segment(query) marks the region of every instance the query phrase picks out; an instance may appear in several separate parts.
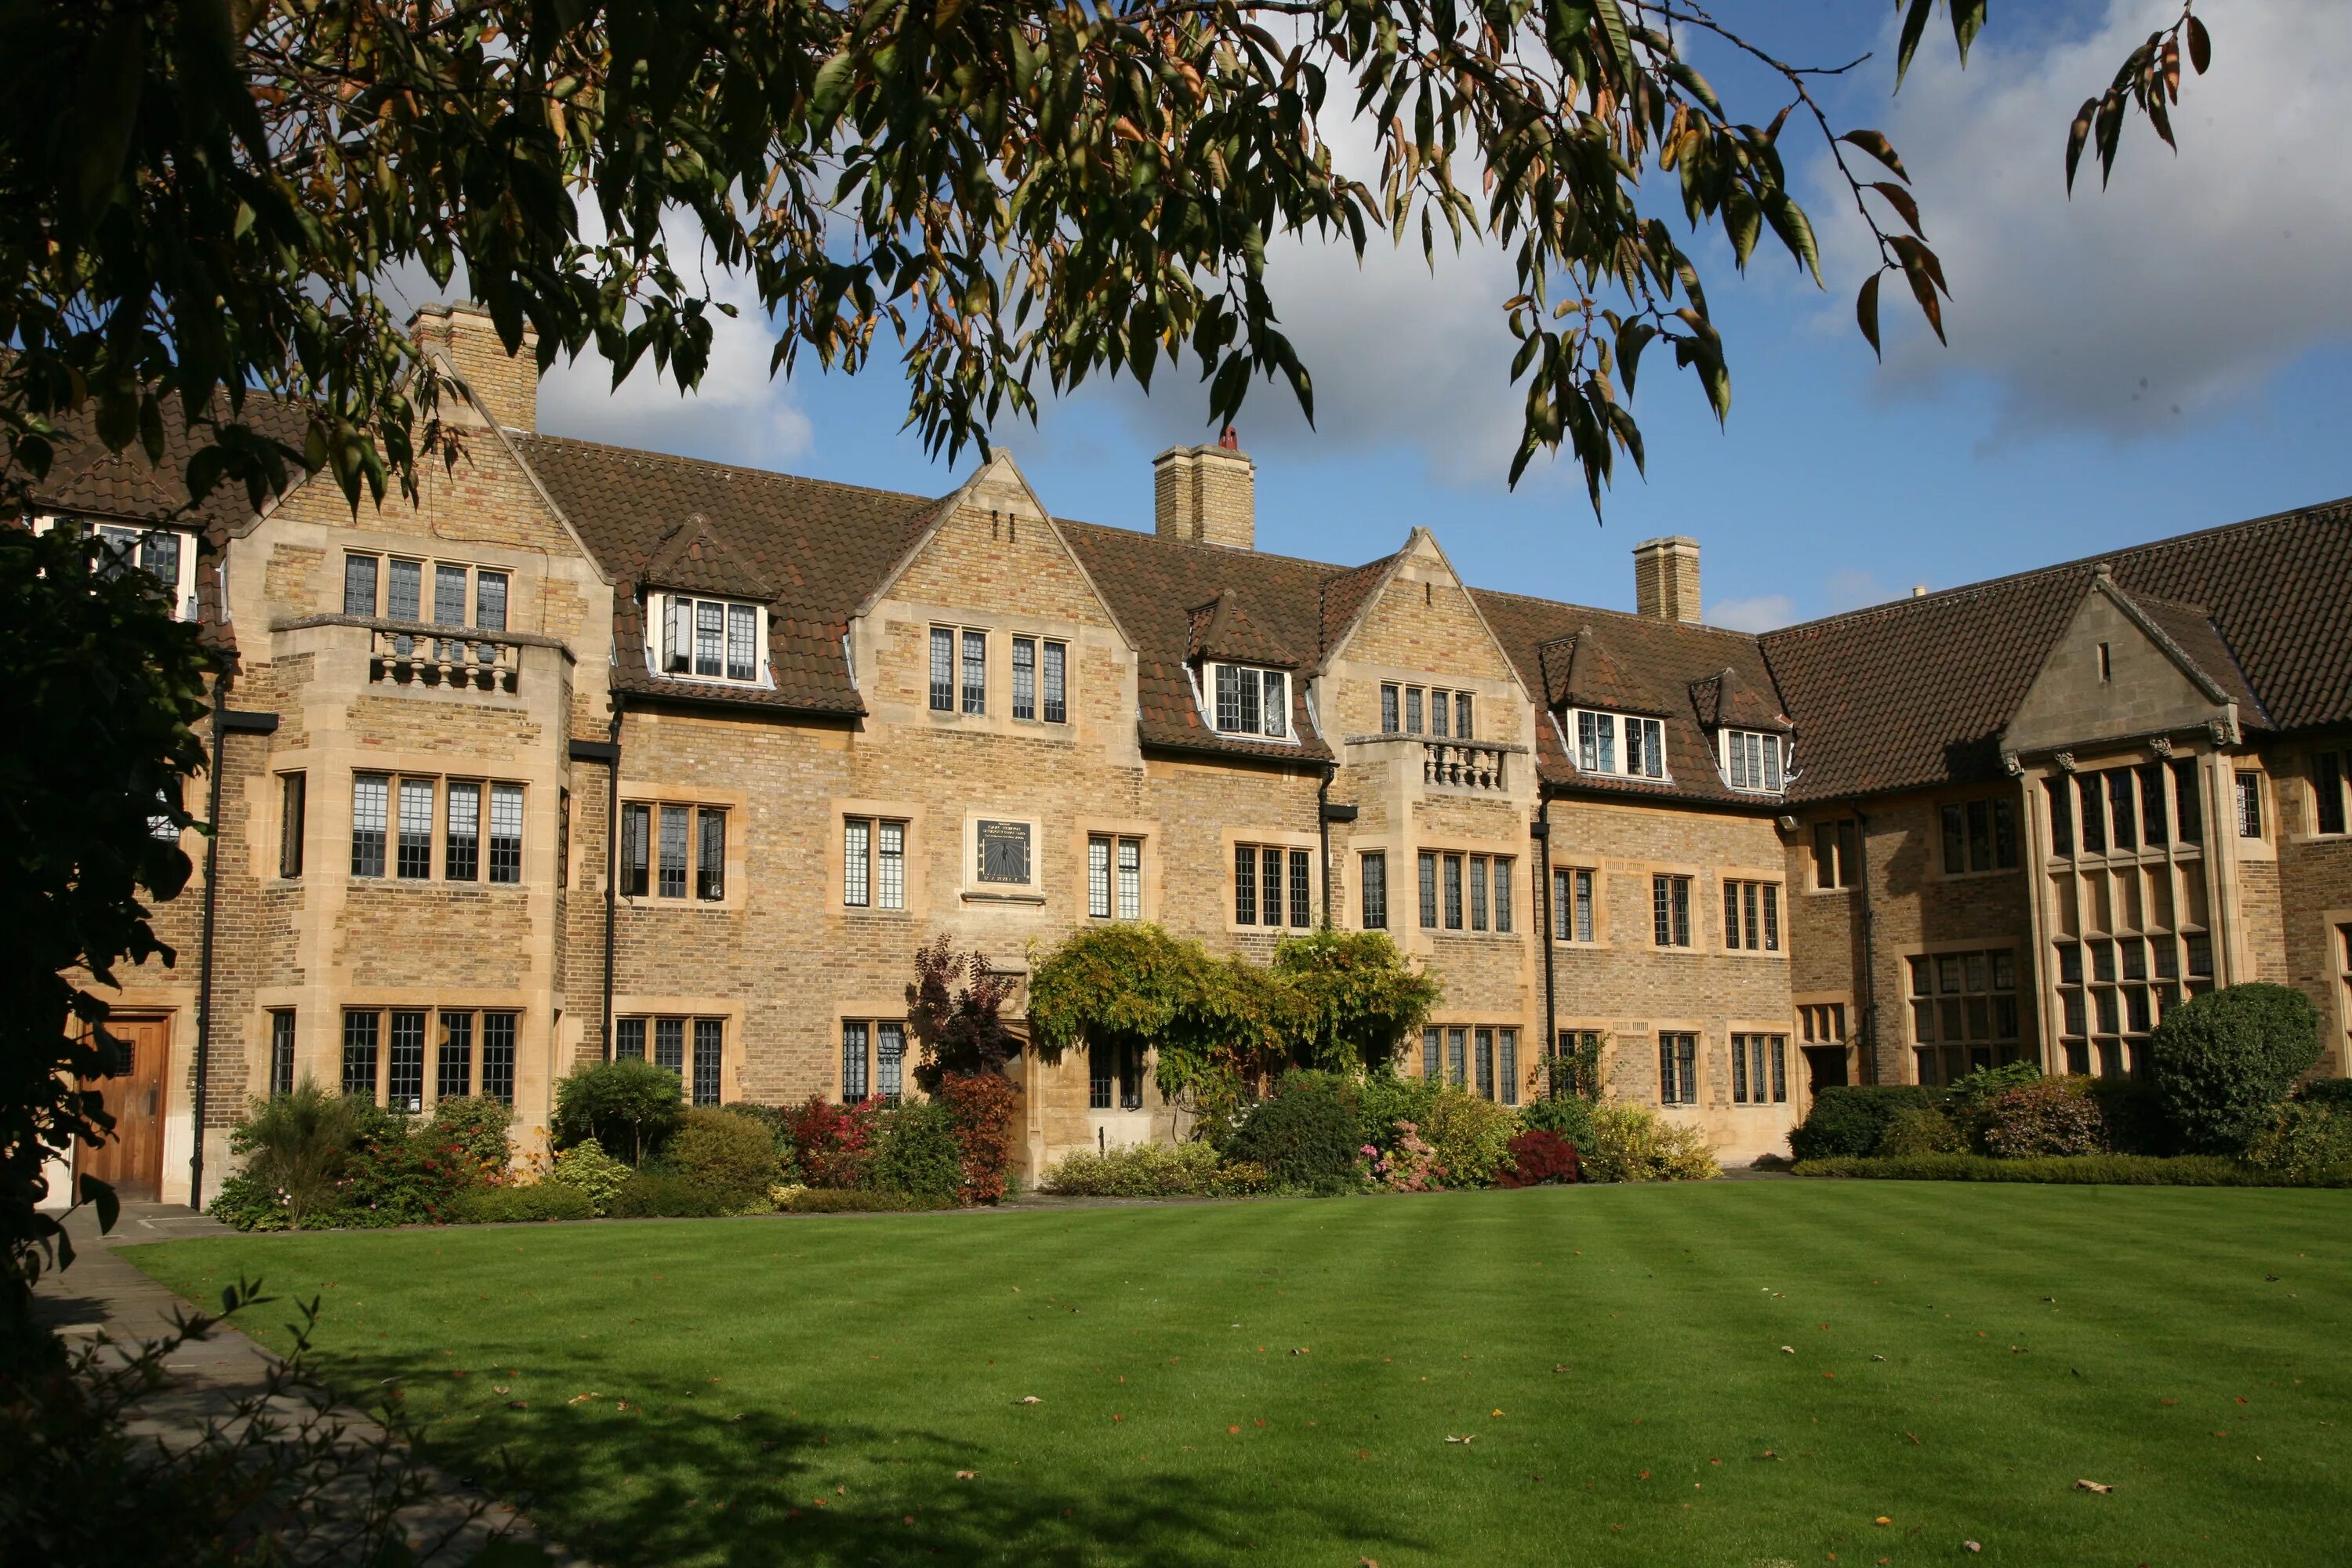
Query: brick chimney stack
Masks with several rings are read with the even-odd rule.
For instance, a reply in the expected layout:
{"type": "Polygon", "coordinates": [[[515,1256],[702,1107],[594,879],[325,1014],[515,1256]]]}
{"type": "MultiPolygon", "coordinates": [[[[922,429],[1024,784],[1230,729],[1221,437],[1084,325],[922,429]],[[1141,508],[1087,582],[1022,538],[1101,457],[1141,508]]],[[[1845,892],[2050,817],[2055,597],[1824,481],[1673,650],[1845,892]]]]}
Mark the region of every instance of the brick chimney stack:
{"type": "MultiPolygon", "coordinates": [[[[423,306],[410,321],[410,329],[418,344],[472,390],[499,426],[528,432],[535,429],[538,371],[535,331],[526,326],[520,353],[509,357],[488,312],[473,302],[423,306]]],[[[469,406],[444,405],[443,418],[464,423],[472,416],[469,406]]]]}
{"type": "Polygon", "coordinates": [[[1155,526],[1159,536],[1250,550],[1255,546],[1255,463],[1240,448],[1236,434],[1227,426],[1217,444],[1171,447],[1155,458],[1155,526]]]}
{"type": "Polygon", "coordinates": [[[1685,536],[1669,536],[1646,541],[1635,546],[1637,612],[1645,616],[1684,622],[1699,622],[1701,615],[1698,542],[1685,536]]]}

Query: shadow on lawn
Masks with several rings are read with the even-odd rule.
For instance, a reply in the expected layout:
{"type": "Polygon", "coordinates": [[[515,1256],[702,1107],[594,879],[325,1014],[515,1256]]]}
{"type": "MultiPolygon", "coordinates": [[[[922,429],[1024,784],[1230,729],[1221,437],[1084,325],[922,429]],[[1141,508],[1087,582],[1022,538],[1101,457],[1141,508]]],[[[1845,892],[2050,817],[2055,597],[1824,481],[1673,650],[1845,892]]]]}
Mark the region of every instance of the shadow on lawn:
{"type": "MultiPolygon", "coordinates": [[[[994,1442],[913,1426],[810,1423],[766,1410],[688,1409],[676,1389],[649,1389],[646,1406],[503,1410],[473,1425],[446,1417],[427,1420],[425,1447],[435,1459],[523,1506],[545,1532],[607,1568],[647,1568],[692,1560],[737,1565],[957,1562],[1106,1565],[1223,1563],[1282,1536],[1296,1548],[1297,1522],[1265,1503],[1137,1462],[1114,1487],[1093,1468],[1085,1485],[994,1442]]],[[[1431,1544],[1327,1491],[1303,1503],[1335,1550],[1375,1558],[1431,1544]]],[[[377,1391],[429,1377],[410,1363],[339,1353],[320,1368],[341,1389],[377,1391]]],[[[567,1370],[593,1383],[595,1373],[576,1363],[567,1370]]]]}

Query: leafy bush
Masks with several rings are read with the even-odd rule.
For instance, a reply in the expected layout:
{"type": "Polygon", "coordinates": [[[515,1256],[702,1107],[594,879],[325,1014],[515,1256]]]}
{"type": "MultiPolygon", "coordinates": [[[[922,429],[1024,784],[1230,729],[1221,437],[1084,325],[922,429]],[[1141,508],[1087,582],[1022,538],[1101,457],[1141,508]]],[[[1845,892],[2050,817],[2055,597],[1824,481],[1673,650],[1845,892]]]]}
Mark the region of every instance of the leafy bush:
{"type": "Polygon", "coordinates": [[[1269,1192],[1274,1184],[1271,1173],[1262,1164],[1247,1161],[1232,1161],[1219,1167],[1212,1178],[1209,1195],[1222,1197],[1253,1195],[1269,1192]]]}
{"type": "Polygon", "coordinates": [[[793,1213],[921,1212],[958,1207],[955,1200],[931,1195],[868,1190],[797,1187],[779,1189],[777,1208],[793,1213]]]}
{"type": "Polygon", "coordinates": [[[1874,1152],[1887,1123],[1896,1110],[1907,1107],[1937,1109],[1938,1097],[1932,1090],[1916,1086],[1883,1085],[1879,1086],[1835,1086],[1821,1089],[1804,1122],[1790,1132],[1791,1150],[1798,1161],[1839,1156],[1866,1156],[1874,1152]]]}
{"type": "Polygon", "coordinates": [[[2316,1103],[2306,1099],[2291,1101],[2281,1109],[2272,1128],[2254,1140],[2244,1155],[2249,1164],[2307,1180],[2326,1172],[2352,1169],[2352,1108],[2344,1108],[2326,1098],[2316,1103]]]}
{"type": "Polygon", "coordinates": [[[589,1219],[594,1217],[595,1208],[583,1187],[544,1181],[525,1185],[473,1187],[460,1194],[454,1205],[454,1217],[458,1223],[481,1224],[589,1219]]]}
{"type": "Polygon", "coordinates": [[[1435,1164],[1443,1169],[1445,1184],[1454,1187],[1491,1185],[1509,1157],[1509,1141],[1519,1129],[1517,1114],[1507,1108],[1449,1087],[1433,1100],[1421,1132],[1433,1149],[1435,1164]]]}
{"type": "MultiPolygon", "coordinates": [[[[2109,1152],[2101,1102],[2089,1092],[2087,1078],[2069,1076],[2042,1079],[1999,1092],[1986,1101],[1981,1111],[1983,1152],[1997,1158],[2069,1157],[2109,1152]]],[[[1879,1152],[1889,1155],[1935,1152],[1925,1149],[1898,1149],[1882,1142],[1879,1152]]]]}
{"type": "Polygon", "coordinates": [[[1335,1074],[1297,1069],[1277,1080],[1274,1096],[1250,1109],[1230,1138],[1225,1151],[1232,1159],[1261,1164],[1278,1185],[1313,1192],[1339,1191],[1356,1186],[1356,1160],[1364,1138],[1353,1084],[1335,1074]]]}
{"type": "Polygon", "coordinates": [[[2352,1110],[2352,1077],[2313,1078],[2305,1081],[2294,1091],[2294,1099],[2304,1103],[2327,1106],[2345,1110],[2352,1110]]]}
{"type": "Polygon", "coordinates": [[[2303,993],[2289,987],[2258,983],[2232,986],[2193,998],[2166,1015],[2148,1042],[2152,1080],[2183,1148],[2192,1152],[2238,1153],[2271,1126],[2294,1081],[2320,1059],[2317,1011],[2303,993]]]}
{"type": "Polygon", "coordinates": [[[1523,1128],[1556,1133],[1564,1141],[1583,1150],[1594,1140],[1593,1103],[1572,1091],[1538,1098],[1521,1109],[1519,1115],[1523,1128]]]}
{"type": "Polygon", "coordinates": [[[1444,1190],[1445,1172],[1437,1160],[1435,1149],[1420,1136],[1418,1126],[1409,1120],[1396,1124],[1386,1149],[1370,1142],[1361,1148],[1366,1162],[1365,1177],[1370,1183],[1394,1192],[1420,1192],[1444,1190]]]}
{"type": "Polygon", "coordinates": [[[864,1185],[874,1190],[954,1200],[960,1198],[963,1179],[961,1147],[957,1140],[955,1119],[946,1105],[933,1101],[912,1101],[885,1112],[880,1120],[878,1142],[866,1170],[864,1185]]]}
{"type": "Polygon", "coordinates": [[[513,1152],[509,1131],[516,1119],[510,1106],[488,1097],[452,1097],[438,1100],[430,1120],[419,1132],[437,1146],[454,1149],[489,1182],[504,1180],[512,1164],[513,1152]]]}
{"type": "Polygon", "coordinates": [[[1511,1138],[1508,1146],[1509,1160],[1497,1176],[1500,1186],[1514,1188],[1557,1183],[1576,1183],[1583,1179],[1578,1150],[1554,1131],[1530,1128],[1511,1138]]]}
{"type": "Polygon", "coordinates": [[[337,1185],[336,1202],[320,1223],[345,1227],[377,1227],[449,1221],[459,1192],[483,1184],[483,1172],[460,1145],[437,1142],[430,1123],[403,1113],[356,1101],[359,1136],[337,1185]]]}
{"type": "Polygon", "coordinates": [[[1000,1073],[948,1074],[942,1078],[940,1094],[950,1112],[961,1159],[961,1201],[968,1205],[992,1205],[1003,1199],[1013,1178],[1013,1131],[1018,1111],[1019,1089],[1000,1073]]]}
{"type": "Polygon", "coordinates": [[[2122,1154],[2166,1156],[2178,1152],[2162,1100],[2151,1084],[2127,1078],[2095,1077],[2084,1079],[2084,1092],[2097,1103],[2104,1122],[2106,1151],[2122,1154]]]}
{"type": "Polygon", "coordinates": [[[244,1160],[239,1174],[224,1183],[209,1209],[215,1216],[243,1229],[299,1226],[338,1201],[337,1184],[360,1137],[362,1102],[327,1090],[307,1077],[290,1093],[250,1101],[247,1116],[231,1131],[230,1150],[244,1160]],[[265,1216],[275,1216],[276,1224],[257,1223],[265,1216]]]}
{"type": "Polygon", "coordinates": [[[730,1213],[729,1205],[721,1195],[691,1176],[673,1171],[649,1168],[637,1170],[624,1182],[610,1201],[605,1213],[615,1218],[686,1217],[711,1217],[730,1213]]]}
{"type": "Polygon", "coordinates": [[[1919,1106],[1898,1107],[1882,1130],[1877,1152],[1891,1156],[1964,1152],[1964,1139],[1951,1119],[1940,1111],[1919,1106]]]}
{"type": "Polygon", "coordinates": [[[723,1112],[754,1121],[765,1130],[770,1136],[779,1172],[778,1182],[797,1185],[801,1180],[797,1149],[792,1139],[790,1110],[785,1108],[744,1101],[732,1101],[719,1107],[723,1112]]]}
{"type": "Polygon", "coordinates": [[[1711,1179],[1722,1174],[1708,1142],[1699,1129],[1665,1121],[1645,1107],[1624,1101],[1605,1101],[1592,1108],[1594,1143],[1580,1152],[1586,1179],[1605,1182],[1693,1180],[1711,1179]]]}
{"type": "Polygon", "coordinates": [[[729,1212],[764,1211],[770,1206],[767,1193],[780,1177],[772,1134],[756,1120],[706,1107],[689,1109],[667,1143],[663,1159],[664,1169],[701,1185],[729,1212]]]}
{"type": "Polygon", "coordinates": [[[1356,1091],[1365,1142],[1385,1151],[1395,1150],[1402,1128],[1409,1125],[1416,1131],[1427,1122],[1431,1110],[1444,1088],[1442,1080],[1404,1077],[1381,1069],[1366,1076],[1356,1091]]]}
{"type": "Polygon", "coordinates": [[[656,1155],[685,1114],[681,1080],[677,1073],[641,1059],[625,1058],[580,1067],[557,1083],[555,1113],[550,1130],[558,1149],[593,1140],[608,1153],[625,1156],[634,1167],[656,1155]]]}
{"type": "Polygon", "coordinates": [[[615,1195],[633,1173],[627,1163],[606,1155],[596,1140],[590,1139],[557,1152],[542,1184],[575,1187],[587,1197],[593,1215],[606,1215],[615,1195]]]}
{"type": "Polygon", "coordinates": [[[2116,1154],[2000,1160],[1969,1153],[1884,1158],[1835,1157],[1800,1163],[1792,1168],[1798,1175],[1848,1178],[2074,1184],[2257,1186],[2352,1186],[2352,1170],[2335,1168],[2301,1178],[2221,1156],[2191,1155],[2165,1158],[2116,1154]]]}
{"type": "Polygon", "coordinates": [[[1169,1197],[1210,1195],[1222,1168],[1215,1150],[1206,1142],[1194,1142],[1173,1145],[1145,1143],[1098,1152],[1081,1151],[1067,1155],[1045,1171],[1045,1189],[1063,1195],[1099,1197],[1169,1197]]]}
{"type": "Polygon", "coordinates": [[[850,1106],[837,1106],[814,1094],[803,1105],[787,1109],[783,1113],[789,1135],[797,1152],[801,1175],[809,1186],[845,1190],[865,1185],[866,1167],[872,1157],[882,1102],[873,1099],[850,1106]]]}

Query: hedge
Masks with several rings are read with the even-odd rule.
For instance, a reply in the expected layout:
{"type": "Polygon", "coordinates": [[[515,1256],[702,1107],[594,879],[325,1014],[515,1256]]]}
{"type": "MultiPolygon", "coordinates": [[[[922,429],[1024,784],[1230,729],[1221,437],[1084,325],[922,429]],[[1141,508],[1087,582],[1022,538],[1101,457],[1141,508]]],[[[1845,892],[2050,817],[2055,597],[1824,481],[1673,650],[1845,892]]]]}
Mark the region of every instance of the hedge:
{"type": "Polygon", "coordinates": [[[2284,1172],[2265,1171],[2231,1159],[2206,1154],[2164,1158],[2117,1154],[2007,1159],[1968,1154],[1923,1154],[1884,1157],[1830,1157],[1801,1161],[1791,1168],[1797,1175],[1832,1178],[2010,1183],[2049,1184],[2242,1186],[2352,1186],[2352,1167],[2338,1167],[2301,1178],[2284,1172]]]}
{"type": "Polygon", "coordinates": [[[1790,1132],[1791,1150],[1798,1161],[1874,1154],[1886,1126],[1897,1110],[1908,1108],[1939,1110],[1941,1097],[1936,1090],[1911,1085],[1845,1086],[1822,1089],[1805,1121],[1790,1132]]]}

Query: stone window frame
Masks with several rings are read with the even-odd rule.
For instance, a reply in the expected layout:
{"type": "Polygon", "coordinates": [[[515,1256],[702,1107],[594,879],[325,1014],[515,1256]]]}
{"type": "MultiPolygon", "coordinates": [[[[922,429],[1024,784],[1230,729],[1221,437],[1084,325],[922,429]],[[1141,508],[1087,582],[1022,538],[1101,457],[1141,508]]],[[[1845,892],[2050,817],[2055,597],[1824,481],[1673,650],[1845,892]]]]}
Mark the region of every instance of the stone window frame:
{"type": "Polygon", "coordinates": [[[1085,905],[1088,921],[1105,923],[1137,921],[1143,919],[1145,871],[1149,838],[1141,834],[1121,832],[1105,828],[1086,834],[1086,877],[1085,905]],[[1097,886],[1097,848],[1101,849],[1100,879],[1097,886]],[[1126,864],[1129,850],[1132,851],[1133,866],[1126,864]]]}
{"type": "Polygon", "coordinates": [[[617,896],[632,909],[740,910],[746,900],[748,796],[740,792],[704,792],[622,782],[616,864],[617,896]],[[674,895],[660,891],[659,843],[664,809],[681,809],[688,812],[684,893],[674,895]],[[703,895],[704,815],[722,817],[724,840],[719,897],[703,895]],[[635,811],[646,813],[646,879],[642,891],[635,890],[629,824],[635,811]]]}
{"type": "Polygon", "coordinates": [[[420,568],[419,615],[400,624],[436,626],[495,633],[513,630],[515,572],[512,567],[467,560],[452,560],[395,548],[346,548],[341,549],[344,569],[335,586],[337,612],[360,618],[389,620],[390,563],[395,560],[415,563],[420,568]],[[465,620],[446,623],[435,617],[437,584],[444,570],[457,570],[465,573],[465,620]],[[350,563],[357,559],[373,563],[373,577],[368,607],[362,609],[352,606],[350,563]],[[483,621],[485,577],[497,579],[500,585],[496,626],[483,621]]]}
{"type": "Polygon", "coordinates": [[[879,1096],[887,1105],[902,1103],[914,1089],[912,1073],[919,1053],[913,1031],[902,1014],[887,1009],[846,1009],[834,1019],[832,1066],[834,1102],[845,1106],[879,1096]],[[860,1032],[856,1047],[863,1059],[858,1064],[859,1087],[865,1091],[855,1101],[850,1098],[852,1031],[860,1032]],[[892,1031],[896,1033],[899,1048],[895,1067],[896,1089],[884,1088],[892,1077],[892,1064],[881,1048],[892,1031]]]}
{"type": "Polygon", "coordinates": [[[1905,1055],[1904,1081],[1923,1084],[1922,1059],[1926,1052],[1937,1053],[1937,1087],[1953,1079],[1949,1052],[1968,1053],[1967,1070],[2024,1059],[2039,1060],[2033,989],[2039,982],[2029,938],[1979,936],[1908,944],[1895,953],[1900,977],[1898,1029],[1905,1055]],[[1943,1038],[1948,999],[1961,1006],[1962,1037],[1955,1041],[1943,1038]],[[1986,998],[1987,1029],[1979,1039],[1969,1019],[1968,1002],[1979,996],[1986,998]],[[1986,984],[1979,988],[1969,984],[1965,961],[1979,955],[1986,961],[1986,984]],[[1922,1039],[1918,1003],[1935,1004],[1937,1021],[1933,1039],[1922,1039]],[[1942,983],[1946,960],[1957,960],[1963,965],[1960,988],[1947,990],[1942,983]],[[1999,1001],[2008,996],[2015,1028],[2005,1037],[1999,1028],[1999,1001]],[[2008,960],[2011,983],[2006,989],[1997,984],[1999,957],[2008,960]],[[1927,965],[1928,990],[1917,990],[1921,963],[1927,965]],[[1989,1054],[1988,1062],[1976,1063],[1973,1053],[1980,1047],[1989,1054]]]}
{"type": "Polygon", "coordinates": [[[1759,1026],[1736,1022],[1727,1032],[1728,1091],[1731,1105],[1741,1110],[1770,1110],[1790,1106],[1800,1098],[1795,1083],[1795,1047],[1790,1027],[1785,1023],[1759,1026]],[[1765,1079],[1758,1083],[1759,1068],[1765,1079]]]}
{"type": "Polygon", "coordinates": [[[1551,866],[1552,879],[1551,900],[1552,940],[1556,944],[1582,949],[1605,949],[1612,946],[1607,894],[1608,876],[1597,857],[1591,863],[1556,863],[1551,866]],[[1580,925],[1577,879],[1585,879],[1585,911],[1589,916],[1589,925],[1580,925]]]}
{"type": "Polygon", "coordinates": [[[2232,768],[2233,786],[2231,803],[2232,833],[2242,843],[2269,843],[2273,814],[2267,800],[2266,773],[2258,768],[2232,768]]]}
{"type": "Polygon", "coordinates": [[[619,993],[613,998],[611,1051],[614,1059],[630,1054],[628,1025],[642,1024],[644,1060],[656,1060],[656,1020],[679,1021],[682,1055],[681,1100],[688,1105],[722,1105],[744,1099],[743,1078],[748,1005],[741,999],[646,993],[619,993]],[[696,1078],[698,1026],[710,1022],[719,1025],[718,1093],[716,1100],[698,1098],[696,1078]]]}
{"type": "Polygon", "coordinates": [[[1661,952],[1696,953],[1702,950],[1700,939],[1705,919],[1700,876],[1693,870],[1653,867],[1649,874],[1651,910],[1651,950],[1661,952]],[[1680,889],[1679,909],[1675,902],[1676,888],[1680,889]]]}
{"type": "Polygon", "coordinates": [[[647,672],[663,680],[741,690],[775,689],[770,645],[772,619],[766,604],[722,595],[656,588],[646,591],[644,621],[644,652],[647,672]],[[720,673],[713,674],[667,668],[673,605],[682,604],[689,605],[706,604],[722,606],[719,651],[720,673]],[[734,676],[728,659],[736,610],[747,609],[751,613],[753,674],[747,678],[734,676]]]}
{"type": "MultiPolygon", "coordinates": [[[[532,1009],[521,1000],[499,993],[371,988],[340,1001],[326,1015],[333,1020],[328,1048],[334,1052],[334,1079],[352,1093],[352,1017],[374,1017],[373,1077],[368,1089],[373,1104],[390,1106],[394,1015],[422,1015],[425,1031],[415,1114],[429,1114],[440,1101],[441,1054],[450,1037],[444,1021],[457,1016],[467,1019],[467,1093],[478,1096],[489,1088],[491,1035],[507,1034],[504,1076],[506,1104],[517,1104],[530,1050],[525,1044],[532,1009]],[[492,1016],[512,1022],[501,1029],[491,1026],[492,1016]]],[[[320,1051],[319,1028],[307,1031],[310,1052],[320,1051]]],[[[299,1064],[304,1048],[299,1034],[296,1058],[299,1064]]],[[[271,1012],[293,1012],[291,1005],[271,1012]]]]}
{"type": "Polygon", "coordinates": [[[1290,935],[1314,929],[1318,906],[1316,854],[1312,847],[1278,838],[1236,838],[1226,846],[1225,862],[1229,871],[1224,910],[1229,929],[1237,932],[1276,932],[1290,935]],[[1244,923],[1240,918],[1244,852],[1249,856],[1247,879],[1253,920],[1244,923]],[[1279,878],[1278,904],[1271,904],[1265,893],[1270,879],[1265,875],[1268,857],[1272,857],[1279,878]],[[1269,910],[1281,918],[1268,920],[1269,910]]]}
{"type": "MultiPolygon", "coordinates": [[[[1932,862],[1935,875],[1939,880],[1955,881],[2012,875],[2024,864],[2023,817],[2017,802],[2006,794],[1979,794],[1961,798],[1937,802],[1930,826],[1933,837],[1932,862]],[[1976,850],[1981,846],[1990,863],[1979,868],[1975,865],[1976,850]],[[1955,869],[1951,854],[1957,841],[1961,864],[1955,869]],[[2008,860],[2001,859],[2005,816],[2008,860]],[[1977,807],[1982,807],[1982,833],[1979,838],[1977,807]]],[[[2128,770],[2132,775],[2126,784],[2137,807],[2141,799],[2141,775],[2137,768],[2128,770]]]]}
{"type": "Polygon", "coordinates": [[[356,864],[358,790],[362,781],[380,781],[385,785],[386,807],[380,869],[369,874],[349,869],[347,880],[373,887],[467,886],[522,891],[529,886],[531,785],[524,780],[464,773],[454,773],[387,766],[352,768],[347,800],[349,867],[356,864]],[[479,786],[475,876],[452,879],[448,874],[449,785],[456,784],[479,786]],[[426,871],[421,876],[403,876],[398,869],[403,787],[419,784],[430,786],[433,805],[426,831],[426,871]],[[498,791],[514,791],[520,796],[520,827],[510,877],[493,877],[492,806],[498,791]]]}
{"type": "Polygon", "coordinates": [[[1785,794],[1792,749],[1787,737],[1780,732],[1726,727],[1717,732],[1716,750],[1717,763],[1725,787],[1738,793],[1777,797],[1785,794]],[[1759,742],[1757,764],[1765,779],[1780,779],[1778,784],[1761,783],[1741,784],[1737,777],[1747,769],[1738,763],[1745,763],[1746,741],[1759,742]]]}
{"type": "MultiPolygon", "coordinates": [[[[1225,828],[1220,834],[1218,887],[1223,908],[1218,918],[1220,927],[1229,933],[1281,936],[1314,930],[1320,921],[1322,887],[1318,837],[1312,833],[1295,833],[1244,826],[1225,828]],[[1285,920],[1274,924],[1264,923],[1262,906],[1256,909],[1256,919],[1245,925],[1237,921],[1236,853],[1245,845],[1260,855],[1255,867],[1262,879],[1264,851],[1273,849],[1283,852],[1285,920]],[[1307,921],[1303,926],[1289,923],[1291,875],[1298,851],[1305,852],[1309,880],[1307,905],[1307,921]]],[[[1262,880],[1254,879],[1254,885],[1262,894],[1262,880]]]]}
{"type": "Polygon", "coordinates": [[[1717,898],[1725,921],[1716,933],[1722,954],[1744,959],[1767,959],[1785,962],[1789,956],[1789,903],[1780,876],[1736,867],[1724,871],[1716,879],[1717,898]],[[1757,942],[1752,947],[1744,941],[1752,913],[1757,942]],[[1733,929],[1730,899],[1738,899],[1738,927],[1733,929]],[[1754,889],[1752,910],[1748,889],[1754,889]]]}
{"type": "Polygon", "coordinates": [[[1850,815],[1815,819],[1811,824],[1810,840],[1804,850],[1808,871],[1805,890],[1808,894],[1842,895],[1853,893],[1859,885],[1862,863],[1865,857],[1859,817],[1850,815]],[[1834,863],[1833,880],[1823,881],[1824,849],[1834,863]]]}
{"type": "Polygon", "coordinates": [[[1071,679],[1075,666],[1070,639],[1064,636],[1017,630],[1007,634],[1007,711],[1013,723],[1065,728],[1071,722],[1071,679]],[[1022,654],[1024,644],[1030,651],[1031,660],[1027,672],[1030,690],[1029,712],[1021,712],[1022,654]],[[1054,694],[1048,681],[1051,652],[1059,650],[1059,694],[1054,694]]]}
{"type": "MultiPolygon", "coordinates": [[[[1414,846],[1412,892],[1415,931],[1453,939],[1500,937],[1516,940],[1521,935],[1517,902],[1521,884],[1519,855],[1489,843],[1464,843],[1414,846]],[[1437,881],[1436,924],[1428,923],[1422,900],[1422,865],[1435,857],[1437,881]],[[1497,900],[1496,865],[1504,867],[1501,879],[1510,885],[1497,900]]],[[[1393,910],[1395,895],[1391,879],[1391,904],[1393,910]]]]}

